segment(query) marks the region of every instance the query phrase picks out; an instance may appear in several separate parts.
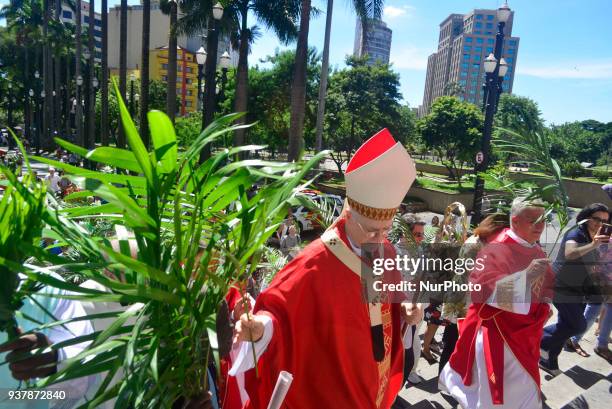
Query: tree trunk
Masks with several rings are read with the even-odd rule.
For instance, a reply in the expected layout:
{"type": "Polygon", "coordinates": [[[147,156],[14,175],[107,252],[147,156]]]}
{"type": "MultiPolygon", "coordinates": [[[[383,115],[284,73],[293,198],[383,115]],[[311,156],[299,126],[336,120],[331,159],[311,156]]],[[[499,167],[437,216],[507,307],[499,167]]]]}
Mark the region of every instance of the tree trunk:
{"type": "Polygon", "coordinates": [[[72,108],[70,95],[71,96],[70,88],[71,80],[71,72],[70,68],[72,64],[72,56],[69,50],[66,57],[66,61],[65,70],[66,68],[65,77],[65,90],[64,99],[65,97],[64,106],[64,119],[65,135],[64,137],[68,138],[71,134],[71,108],[72,108]]]}
{"type": "MultiPolygon", "coordinates": [[[[170,4],[170,27],[168,47],[168,58],[167,81],[167,92],[166,111],[172,122],[174,123],[177,110],[176,102],[177,70],[177,31],[176,33],[177,17],[178,11],[176,2],[172,1],[170,4]]],[[[183,71],[183,78],[187,74],[183,71]]]]}
{"type": "MultiPolygon", "coordinates": [[[[127,0],[121,0],[120,31],[120,45],[119,49],[120,57],[119,82],[119,90],[123,101],[126,102],[127,80],[127,15],[128,11],[127,0]]],[[[126,141],[125,134],[121,120],[119,118],[118,148],[124,148],[126,141]]]]}
{"type": "MultiPolygon", "coordinates": [[[[209,20],[209,26],[214,28],[210,31],[207,38],[207,57],[205,65],[205,83],[203,120],[202,125],[202,131],[213,122],[216,104],[216,68],[218,48],[218,24],[214,18],[210,15],[209,20]]],[[[202,162],[209,158],[211,154],[211,147],[209,143],[202,150],[200,154],[200,161],[202,162]]]]}
{"type": "MultiPolygon", "coordinates": [[[[55,131],[59,134],[62,130],[62,107],[63,103],[62,98],[62,83],[61,79],[62,73],[61,60],[62,58],[59,52],[53,57],[54,65],[54,87],[53,87],[55,94],[53,97],[53,105],[54,111],[53,115],[54,121],[52,125],[54,131],[55,131]]],[[[55,13],[54,17],[58,24],[61,24],[61,8],[62,0],[55,0],[55,13]]],[[[63,45],[55,43],[56,47],[60,47],[63,45]]]]}
{"type": "Polygon", "coordinates": [[[23,76],[24,80],[23,82],[24,86],[23,90],[24,96],[24,101],[27,101],[24,112],[24,116],[25,138],[31,142],[32,135],[31,134],[31,105],[32,103],[31,98],[29,95],[29,88],[26,84],[31,80],[29,64],[30,60],[29,55],[29,48],[27,44],[24,44],[24,71],[23,76]]]}
{"type": "Polygon", "coordinates": [[[102,25],[101,29],[102,33],[102,47],[101,70],[101,78],[100,82],[101,92],[101,122],[100,126],[101,142],[102,146],[107,146],[109,143],[109,125],[108,121],[109,115],[108,92],[108,4],[108,0],[101,0],[102,14],[102,25]]]}
{"type": "Polygon", "coordinates": [[[87,120],[88,126],[87,139],[87,143],[86,147],[92,149],[95,147],[95,89],[93,85],[93,81],[95,77],[95,59],[96,55],[95,48],[95,36],[94,32],[95,24],[95,0],[90,0],[88,32],[88,45],[90,57],[88,64],[89,69],[87,86],[88,88],[88,116],[87,120]]]}
{"type": "MultiPolygon", "coordinates": [[[[248,14],[248,9],[246,6],[241,12],[242,21],[241,26],[239,56],[236,79],[235,103],[234,112],[246,112],[248,103],[248,65],[249,43],[248,14]]],[[[246,129],[240,129],[235,131],[234,136],[234,146],[240,146],[244,144],[246,129]]],[[[236,121],[236,125],[243,125],[247,118],[243,116],[236,121]]]]}
{"type": "MultiPolygon", "coordinates": [[[[82,31],[81,0],[76,0],[76,40],[75,73],[75,79],[82,75],[81,61],[82,57],[82,31]]],[[[83,124],[82,120],[83,116],[82,107],[82,86],[76,85],[76,98],[75,121],[77,133],[77,145],[85,147],[85,141],[83,129],[83,124]]]]}
{"type": "Polygon", "coordinates": [[[41,138],[44,149],[50,150],[52,144],[50,132],[49,132],[52,121],[52,105],[51,103],[53,99],[52,92],[52,85],[53,81],[50,61],[51,57],[51,46],[48,42],[48,28],[51,17],[50,2],[49,0],[43,0],[43,34],[44,38],[43,42],[42,65],[42,70],[41,74],[43,79],[43,88],[45,95],[42,99],[42,124],[38,125],[41,127],[41,138]]]}
{"type": "Polygon", "coordinates": [[[149,101],[149,54],[150,32],[150,0],[142,0],[143,14],[143,18],[142,27],[143,31],[142,36],[142,43],[141,74],[140,79],[141,83],[140,98],[140,133],[143,143],[147,149],[149,146],[149,136],[147,116],[149,101]]]}
{"type": "Polygon", "coordinates": [[[311,9],[311,0],[302,0],[301,6],[300,23],[292,85],[291,92],[291,114],[289,136],[288,161],[298,161],[300,154],[303,147],[303,132],[305,111],[306,85],[308,50],[308,42],[309,24],[311,9]]]}
{"type": "Polygon", "coordinates": [[[324,44],[322,60],[322,67],[319,92],[316,125],[316,152],[320,152],[322,148],[323,126],[324,122],[325,106],[327,89],[329,65],[329,53],[332,17],[333,11],[333,0],[327,0],[326,30],[325,31],[324,44]]]}

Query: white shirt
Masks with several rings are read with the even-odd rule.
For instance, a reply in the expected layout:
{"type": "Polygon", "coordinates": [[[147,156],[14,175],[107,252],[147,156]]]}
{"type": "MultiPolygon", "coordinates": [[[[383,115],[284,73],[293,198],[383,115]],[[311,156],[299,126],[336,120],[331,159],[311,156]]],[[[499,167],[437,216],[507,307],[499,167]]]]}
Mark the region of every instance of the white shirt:
{"type": "Polygon", "coordinates": [[[60,190],[58,184],[60,180],[60,178],[57,174],[57,173],[52,174],[48,174],[45,178],[46,183],[49,187],[54,193],[60,190]]]}

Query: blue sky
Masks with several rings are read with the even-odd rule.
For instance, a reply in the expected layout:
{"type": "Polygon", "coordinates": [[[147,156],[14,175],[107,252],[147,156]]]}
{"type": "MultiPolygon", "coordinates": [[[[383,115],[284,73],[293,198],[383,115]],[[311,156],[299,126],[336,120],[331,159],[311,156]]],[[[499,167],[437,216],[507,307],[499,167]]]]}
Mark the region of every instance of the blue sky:
{"type": "MultiPolygon", "coordinates": [[[[510,0],[509,5],[515,12],[513,35],[521,37],[517,60],[517,69],[513,93],[536,99],[546,122],[559,124],[567,121],[591,119],[607,122],[612,121],[612,44],[609,29],[612,4],[611,0],[510,0]]],[[[391,58],[394,68],[400,75],[402,93],[406,102],[415,107],[422,103],[427,57],[437,48],[438,25],[449,13],[466,13],[475,8],[497,8],[503,0],[386,0],[384,19],[393,31],[391,58]]],[[[335,0],[330,59],[333,66],[342,68],[346,54],[352,53],[355,27],[355,18],[349,0],[335,0]]],[[[311,22],[309,44],[321,50],[323,46],[326,0],[313,0],[313,4],[323,12],[311,22]]],[[[281,47],[274,35],[264,31],[264,35],[254,46],[251,60],[252,64],[281,47]]],[[[109,5],[116,5],[120,0],[109,0],[109,5]]],[[[139,0],[130,0],[129,4],[138,4],[139,0]]],[[[8,0],[0,0],[1,5],[8,0]]]]}

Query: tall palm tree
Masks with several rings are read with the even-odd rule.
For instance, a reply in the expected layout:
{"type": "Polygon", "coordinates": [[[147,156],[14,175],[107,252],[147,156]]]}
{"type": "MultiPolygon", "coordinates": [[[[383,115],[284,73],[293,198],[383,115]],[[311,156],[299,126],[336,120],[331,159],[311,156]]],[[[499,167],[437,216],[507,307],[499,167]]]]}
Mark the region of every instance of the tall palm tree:
{"type": "Polygon", "coordinates": [[[50,125],[53,121],[52,116],[52,86],[53,82],[52,78],[51,59],[51,45],[49,41],[49,23],[51,19],[51,13],[50,0],[43,0],[43,7],[44,11],[43,16],[43,29],[42,66],[43,89],[45,93],[42,103],[42,134],[43,146],[48,149],[50,148],[52,144],[50,132],[50,125]]]}
{"type": "MultiPolygon", "coordinates": [[[[76,0],[76,25],[75,38],[76,42],[75,61],[75,79],[82,75],[81,61],[82,57],[82,17],[81,6],[82,8],[81,0],[76,0]]],[[[76,90],[75,122],[77,133],[77,144],[81,146],[85,147],[85,140],[83,130],[83,124],[82,117],[83,119],[82,104],[82,88],[77,85],[76,90]]]]}
{"type": "MultiPolygon", "coordinates": [[[[52,125],[53,130],[59,132],[61,128],[61,114],[62,100],[61,74],[62,69],[61,64],[62,55],[61,57],[62,44],[58,44],[56,38],[54,47],[52,47],[52,52],[54,52],[53,61],[54,82],[53,84],[54,96],[53,94],[54,121],[52,125]]],[[[59,26],[63,26],[61,20],[61,10],[62,0],[55,0],[54,9],[54,16],[55,24],[59,26]]]]}
{"type": "MultiPolygon", "coordinates": [[[[246,112],[248,99],[248,64],[249,46],[257,37],[253,27],[249,27],[248,19],[249,13],[255,16],[259,22],[276,33],[282,43],[286,43],[296,38],[297,30],[295,23],[299,14],[299,0],[280,0],[272,2],[267,0],[233,0],[224,3],[224,16],[221,22],[221,31],[232,34],[238,41],[239,55],[236,78],[236,96],[234,108],[236,112],[246,112]]],[[[212,6],[217,1],[183,0],[182,7],[184,14],[178,22],[178,29],[181,33],[190,34],[209,28],[207,24],[212,6]]],[[[245,138],[245,130],[237,130],[234,134],[234,145],[241,145],[245,138]]],[[[242,117],[236,121],[242,124],[246,118],[242,117]]],[[[208,58],[212,58],[212,53],[208,50],[208,58]]]]}
{"type": "Polygon", "coordinates": [[[167,85],[167,89],[166,112],[172,122],[174,122],[177,109],[176,104],[176,92],[177,70],[177,31],[178,9],[177,0],[164,0],[160,3],[162,11],[163,12],[170,15],[170,23],[167,56],[168,54],[167,85]]]}
{"type": "Polygon", "coordinates": [[[311,0],[301,0],[300,24],[296,52],[291,91],[290,108],[291,115],[289,133],[288,161],[297,161],[302,150],[304,118],[305,112],[306,81],[308,49],[308,39],[311,8],[311,0]]]}
{"type": "MultiPolygon", "coordinates": [[[[294,20],[298,13],[297,2],[291,1],[272,2],[264,0],[241,0],[233,2],[240,25],[239,44],[239,55],[236,78],[235,112],[246,112],[248,101],[248,57],[250,49],[250,42],[254,40],[253,29],[248,27],[248,19],[249,11],[253,13],[259,21],[263,23],[266,27],[273,30],[282,42],[286,43],[296,37],[297,31],[294,20]]],[[[234,146],[244,145],[246,129],[237,129],[234,134],[234,146]]],[[[247,118],[243,116],[237,122],[242,125],[247,118]]]]}
{"type": "Polygon", "coordinates": [[[145,147],[148,147],[150,138],[148,128],[147,114],[149,102],[149,57],[150,35],[150,12],[151,8],[150,4],[150,0],[143,0],[142,3],[143,10],[142,35],[141,63],[140,82],[141,86],[140,95],[140,131],[145,147]]]}
{"type": "Polygon", "coordinates": [[[108,89],[108,0],[101,0],[101,13],[102,25],[101,29],[102,35],[102,47],[101,70],[101,79],[100,83],[101,89],[101,127],[100,131],[101,135],[101,143],[105,146],[109,144],[108,124],[109,118],[108,89]]]}
{"type": "MultiPolygon", "coordinates": [[[[120,55],[119,80],[119,89],[122,99],[126,102],[127,80],[127,17],[128,9],[127,0],[121,0],[120,11],[120,42],[119,51],[120,55]]],[[[118,126],[119,129],[117,145],[121,148],[125,147],[126,140],[123,126],[118,126]]]]}
{"type": "MultiPolygon", "coordinates": [[[[302,0],[300,18],[300,29],[296,52],[296,59],[292,83],[291,98],[291,114],[288,155],[290,160],[297,160],[302,148],[305,105],[306,74],[309,24],[311,9],[311,0],[302,0]]],[[[329,50],[329,43],[331,27],[331,12],[333,5],[328,5],[328,15],[326,25],[326,29],[323,60],[323,67],[319,98],[319,106],[317,122],[317,128],[322,130],[324,110],[324,102],[328,72],[329,50]]],[[[352,5],[357,15],[362,21],[363,31],[367,31],[368,19],[373,18],[380,18],[384,4],[384,0],[352,0],[352,5]]],[[[323,144],[319,142],[321,137],[317,133],[317,150],[323,144]]]]}
{"type": "Polygon", "coordinates": [[[89,0],[89,13],[88,36],[88,48],[90,57],[88,64],[87,87],[88,91],[87,106],[87,133],[86,148],[93,148],[95,145],[95,90],[93,85],[93,81],[95,76],[95,61],[96,57],[95,46],[95,0],[89,0]]]}

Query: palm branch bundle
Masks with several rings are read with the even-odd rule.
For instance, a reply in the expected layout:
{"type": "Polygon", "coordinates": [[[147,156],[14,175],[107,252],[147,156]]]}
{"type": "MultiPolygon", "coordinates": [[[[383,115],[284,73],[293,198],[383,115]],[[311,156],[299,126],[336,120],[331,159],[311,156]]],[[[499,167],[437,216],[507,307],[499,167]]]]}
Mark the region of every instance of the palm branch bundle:
{"type": "MultiPolygon", "coordinates": [[[[23,304],[25,298],[36,289],[35,283],[31,281],[22,282],[15,267],[19,266],[29,257],[29,249],[41,238],[43,225],[42,218],[45,208],[46,189],[44,184],[37,182],[26,159],[29,171],[20,182],[14,172],[17,169],[12,169],[0,164],[0,172],[4,177],[2,182],[5,188],[4,193],[0,201],[0,331],[6,332],[10,340],[17,335],[17,328],[16,315],[23,304]]],[[[23,153],[23,148],[18,139],[15,139],[23,153]]]]}
{"type": "Polygon", "coordinates": [[[104,380],[87,407],[94,407],[114,397],[118,408],[164,408],[197,399],[207,392],[206,372],[210,359],[218,360],[215,318],[219,306],[231,283],[240,277],[252,274],[262,260],[265,243],[285,217],[288,202],[303,188],[305,175],[324,156],[323,152],[304,164],[293,164],[236,159],[241,152],[263,149],[259,146],[247,146],[224,150],[198,164],[200,150],[213,141],[244,126],[231,126],[239,115],[234,114],[222,117],[205,129],[185,153],[179,153],[172,124],[164,113],[153,111],[148,114],[153,148],[149,153],[137,132],[124,103],[120,100],[120,111],[130,149],[102,147],[89,151],[59,139],[59,145],[88,159],[118,169],[119,173],[106,173],[83,169],[41,157],[37,160],[65,170],[68,176],[82,190],[69,196],[68,201],[88,196],[101,197],[107,203],[97,206],[75,206],[56,209],[49,207],[43,217],[52,236],[82,256],[78,262],[41,254],[36,254],[51,263],[52,267],[39,267],[26,263],[22,268],[29,277],[47,285],[71,291],[71,298],[92,301],[114,301],[129,306],[123,311],[105,313],[104,318],[115,317],[115,323],[105,330],[57,344],[53,348],[88,341],[92,342],[83,353],[65,361],[62,370],[38,383],[38,387],[94,374],[102,374],[104,380]],[[122,251],[115,251],[106,237],[91,236],[81,224],[86,219],[103,220],[131,231],[138,248],[136,260],[122,251]],[[86,289],[54,278],[46,274],[59,268],[79,274],[104,286],[108,291],[86,289]],[[254,195],[247,195],[255,185],[261,186],[254,195]],[[112,378],[120,371],[124,373],[117,383],[112,378]]]}

